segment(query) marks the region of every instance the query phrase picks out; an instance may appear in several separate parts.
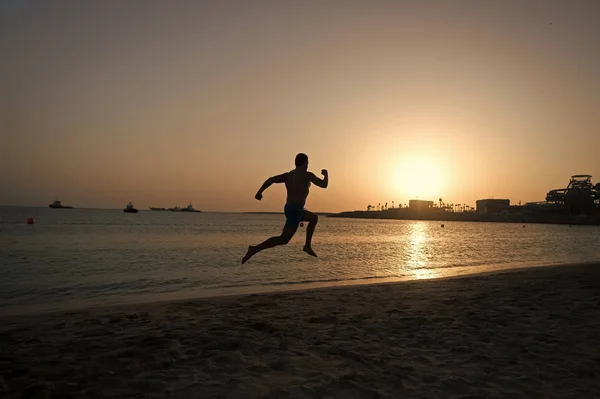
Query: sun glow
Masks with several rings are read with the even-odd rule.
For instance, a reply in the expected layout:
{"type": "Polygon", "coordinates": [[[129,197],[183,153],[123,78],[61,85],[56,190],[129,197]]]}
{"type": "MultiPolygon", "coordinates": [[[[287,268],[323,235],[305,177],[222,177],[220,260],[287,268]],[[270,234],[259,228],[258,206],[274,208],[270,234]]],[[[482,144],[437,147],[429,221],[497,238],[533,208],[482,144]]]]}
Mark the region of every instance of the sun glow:
{"type": "Polygon", "coordinates": [[[443,195],[443,190],[446,185],[446,177],[444,171],[435,160],[427,157],[419,156],[412,156],[401,160],[397,165],[392,176],[393,184],[397,191],[410,199],[420,199],[437,201],[437,197],[443,195]]]}

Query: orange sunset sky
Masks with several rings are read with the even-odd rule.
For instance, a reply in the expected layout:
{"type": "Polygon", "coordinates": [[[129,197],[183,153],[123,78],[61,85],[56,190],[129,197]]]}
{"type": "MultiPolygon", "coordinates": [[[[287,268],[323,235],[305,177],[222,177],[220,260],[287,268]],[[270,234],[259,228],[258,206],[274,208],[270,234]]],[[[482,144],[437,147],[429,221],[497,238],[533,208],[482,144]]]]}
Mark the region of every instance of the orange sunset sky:
{"type": "Polygon", "coordinates": [[[407,203],[411,197],[469,204],[482,197],[510,198],[512,202],[543,200],[548,189],[565,187],[571,174],[593,174],[595,184],[600,178],[600,1],[491,0],[487,1],[224,1],[3,1],[0,5],[0,75],[2,79],[0,110],[0,205],[46,205],[57,198],[72,206],[121,208],[130,200],[138,207],[186,205],[191,200],[196,208],[209,211],[277,211],[283,209],[284,187],[272,186],[261,203],[254,200],[254,193],[268,176],[292,169],[296,152],[307,152],[313,172],[328,168],[331,180],[328,190],[313,188],[306,208],[316,211],[358,210],[379,202],[407,203]]]}

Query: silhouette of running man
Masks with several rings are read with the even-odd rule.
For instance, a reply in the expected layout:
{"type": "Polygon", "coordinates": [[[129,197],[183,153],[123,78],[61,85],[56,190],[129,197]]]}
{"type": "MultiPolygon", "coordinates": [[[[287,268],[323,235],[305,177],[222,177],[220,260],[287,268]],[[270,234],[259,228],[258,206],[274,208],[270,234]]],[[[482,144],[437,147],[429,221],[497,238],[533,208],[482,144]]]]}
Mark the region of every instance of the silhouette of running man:
{"type": "Polygon", "coordinates": [[[308,158],[306,154],[301,153],[296,156],[295,161],[296,169],[267,179],[255,195],[255,198],[260,201],[262,198],[262,193],[274,183],[284,183],[287,191],[287,199],[284,211],[286,218],[286,222],[281,235],[272,237],[260,244],[255,246],[249,246],[246,254],[242,260],[242,265],[260,251],[277,246],[287,244],[295,234],[301,221],[308,221],[305,246],[302,250],[312,256],[317,256],[312,247],[312,239],[318,220],[318,215],[304,209],[305,202],[309,193],[309,188],[312,183],[319,187],[324,188],[328,187],[328,172],[324,168],[321,172],[324,177],[320,179],[311,172],[308,171],[308,158]]]}

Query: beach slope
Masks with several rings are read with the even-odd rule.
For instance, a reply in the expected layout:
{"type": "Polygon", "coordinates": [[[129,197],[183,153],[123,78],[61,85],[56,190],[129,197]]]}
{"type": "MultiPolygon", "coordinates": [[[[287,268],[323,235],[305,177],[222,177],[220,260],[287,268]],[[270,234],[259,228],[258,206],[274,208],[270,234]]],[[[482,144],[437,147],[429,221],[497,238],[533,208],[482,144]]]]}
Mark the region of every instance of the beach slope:
{"type": "Polygon", "coordinates": [[[128,306],[0,319],[0,396],[11,398],[30,397],[79,397],[252,398],[400,398],[551,397],[555,398],[600,397],[600,265],[573,265],[530,269],[448,279],[325,289],[128,306]]]}

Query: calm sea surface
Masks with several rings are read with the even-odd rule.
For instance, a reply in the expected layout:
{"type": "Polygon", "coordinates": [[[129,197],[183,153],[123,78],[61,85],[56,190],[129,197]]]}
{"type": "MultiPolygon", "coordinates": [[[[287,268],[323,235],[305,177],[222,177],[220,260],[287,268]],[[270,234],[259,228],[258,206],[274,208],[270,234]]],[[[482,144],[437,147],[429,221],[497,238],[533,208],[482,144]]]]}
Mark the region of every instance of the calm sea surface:
{"type": "Polygon", "coordinates": [[[600,261],[600,228],[595,226],[527,225],[517,224],[340,219],[321,217],[312,245],[320,258],[315,259],[302,252],[305,228],[300,228],[298,234],[288,246],[272,249],[259,254],[242,267],[240,261],[248,246],[280,232],[284,221],[283,215],[261,215],[214,213],[179,213],[142,211],[137,214],[126,214],[119,210],[103,210],[0,207],[0,314],[85,307],[99,305],[252,292],[261,292],[318,286],[385,281],[389,279],[420,279],[522,266],[600,261]],[[27,217],[35,217],[35,225],[26,225],[27,217]]]}

